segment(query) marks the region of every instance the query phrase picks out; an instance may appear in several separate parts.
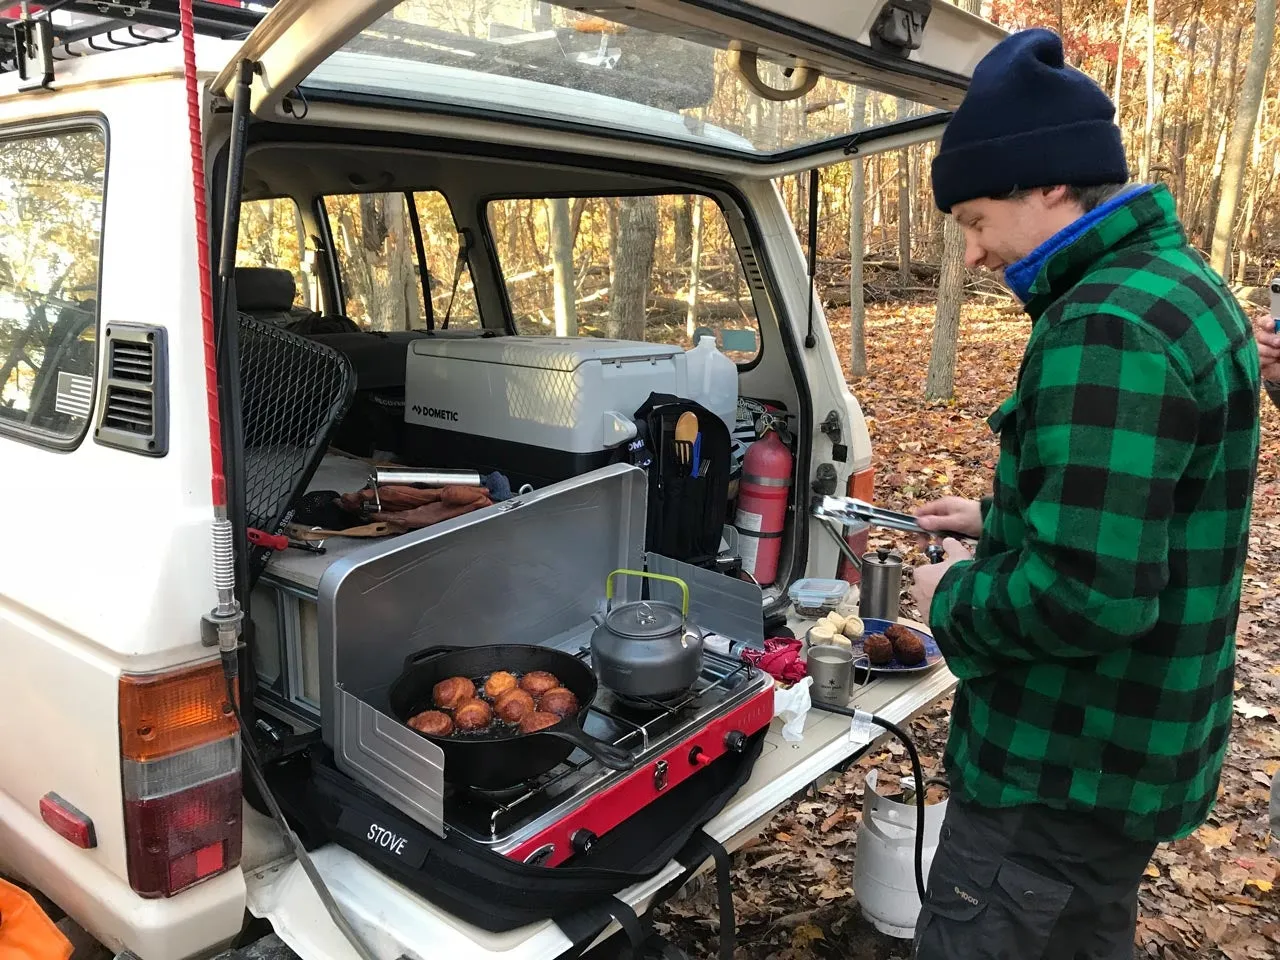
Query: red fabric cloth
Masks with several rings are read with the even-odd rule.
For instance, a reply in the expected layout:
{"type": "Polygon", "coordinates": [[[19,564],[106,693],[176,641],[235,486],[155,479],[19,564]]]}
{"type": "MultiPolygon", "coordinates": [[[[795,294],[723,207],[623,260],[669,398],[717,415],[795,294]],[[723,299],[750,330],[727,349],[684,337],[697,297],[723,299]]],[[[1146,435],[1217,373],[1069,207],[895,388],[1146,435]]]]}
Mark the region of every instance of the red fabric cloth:
{"type": "Polygon", "coordinates": [[[742,659],[758,667],[780,681],[787,683],[795,683],[807,676],[807,665],[801,657],[802,641],[792,638],[777,637],[766,639],[764,651],[752,650],[743,651],[742,659]]]}

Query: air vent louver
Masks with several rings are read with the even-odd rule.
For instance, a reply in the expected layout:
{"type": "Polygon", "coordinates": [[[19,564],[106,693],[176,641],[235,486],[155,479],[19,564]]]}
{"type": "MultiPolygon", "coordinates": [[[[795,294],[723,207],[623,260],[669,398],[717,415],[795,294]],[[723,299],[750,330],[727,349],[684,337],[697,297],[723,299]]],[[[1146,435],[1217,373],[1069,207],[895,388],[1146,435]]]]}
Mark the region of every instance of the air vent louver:
{"type": "Polygon", "coordinates": [[[112,386],[108,388],[106,410],[103,422],[103,427],[151,437],[154,431],[154,421],[151,394],[143,390],[112,386]]]}
{"type": "Polygon", "coordinates": [[[167,357],[165,331],[158,327],[114,323],[106,329],[106,360],[95,440],[100,444],[151,456],[164,456],[167,452],[167,357]]]}
{"type": "Polygon", "coordinates": [[[148,343],[133,343],[117,340],[112,343],[109,370],[109,376],[116,379],[131,380],[149,384],[153,376],[154,360],[152,346],[148,343]]]}

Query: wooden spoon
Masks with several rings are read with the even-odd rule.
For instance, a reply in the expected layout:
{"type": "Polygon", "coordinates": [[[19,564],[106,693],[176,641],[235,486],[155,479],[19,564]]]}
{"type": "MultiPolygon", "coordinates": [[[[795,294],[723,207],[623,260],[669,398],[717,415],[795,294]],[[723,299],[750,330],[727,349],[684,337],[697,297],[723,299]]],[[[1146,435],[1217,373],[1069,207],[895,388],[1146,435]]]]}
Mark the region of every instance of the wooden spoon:
{"type": "Polygon", "coordinates": [[[674,439],[674,444],[677,456],[682,463],[687,464],[691,462],[693,442],[699,431],[697,415],[690,411],[685,411],[679,418],[676,425],[674,439]]]}

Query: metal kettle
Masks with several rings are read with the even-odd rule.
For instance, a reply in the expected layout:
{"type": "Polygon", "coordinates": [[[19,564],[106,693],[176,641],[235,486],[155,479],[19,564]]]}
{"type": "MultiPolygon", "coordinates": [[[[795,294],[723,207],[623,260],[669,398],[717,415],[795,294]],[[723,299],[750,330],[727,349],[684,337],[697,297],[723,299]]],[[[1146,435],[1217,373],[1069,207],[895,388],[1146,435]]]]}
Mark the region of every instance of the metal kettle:
{"type": "Polygon", "coordinates": [[[864,554],[862,560],[859,600],[859,616],[864,619],[880,619],[893,622],[898,619],[902,578],[903,560],[901,556],[882,546],[875,551],[864,554]]]}
{"type": "Polygon", "coordinates": [[[702,670],[704,641],[703,632],[688,620],[689,593],[687,584],[681,579],[665,575],[621,569],[612,572],[606,583],[606,614],[599,619],[590,641],[592,663],[600,682],[623,696],[662,700],[680,695],[693,686],[702,670]],[[645,600],[613,605],[613,579],[621,574],[671,582],[681,587],[682,606],[657,601],[645,600]]]}

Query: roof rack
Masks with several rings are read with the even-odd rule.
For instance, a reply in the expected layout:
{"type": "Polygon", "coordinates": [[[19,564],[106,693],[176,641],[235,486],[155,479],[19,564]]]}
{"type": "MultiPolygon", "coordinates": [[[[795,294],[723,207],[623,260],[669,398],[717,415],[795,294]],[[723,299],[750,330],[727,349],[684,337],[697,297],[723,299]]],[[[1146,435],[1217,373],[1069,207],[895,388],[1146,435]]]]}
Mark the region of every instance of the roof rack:
{"type": "MultiPolygon", "coordinates": [[[[50,26],[39,28],[48,38],[54,62],[168,41],[179,36],[180,18],[178,0],[32,0],[27,4],[10,3],[6,6],[0,1],[0,73],[25,70],[19,49],[25,42],[30,53],[32,22],[46,21],[50,26]],[[23,5],[28,8],[30,20],[24,21],[21,15],[23,5]]],[[[239,0],[193,0],[193,19],[196,33],[226,39],[243,39],[277,0],[260,0],[250,3],[239,0]]]]}

